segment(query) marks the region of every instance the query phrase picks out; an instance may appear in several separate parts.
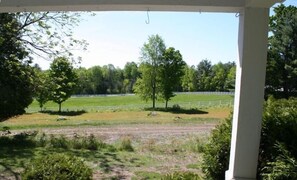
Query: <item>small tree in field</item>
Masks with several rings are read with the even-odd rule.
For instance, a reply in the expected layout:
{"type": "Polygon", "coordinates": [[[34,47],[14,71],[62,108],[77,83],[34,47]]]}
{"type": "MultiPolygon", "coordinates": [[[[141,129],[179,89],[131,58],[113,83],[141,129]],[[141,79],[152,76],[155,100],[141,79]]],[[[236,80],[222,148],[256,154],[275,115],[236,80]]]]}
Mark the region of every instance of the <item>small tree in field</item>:
{"type": "Polygon", "coordinates": [[[59,112],[61,112],[61,104],[69,98],[73,93],[77,84],[78,79],[76,74],[74,71],[72,64],[64,57],[59,57],[54,60],[50,66],[49,77],[51,81],[52,85],[51,96],[51,100],[52,100],[58,104],[59,104],[59,112]]]}

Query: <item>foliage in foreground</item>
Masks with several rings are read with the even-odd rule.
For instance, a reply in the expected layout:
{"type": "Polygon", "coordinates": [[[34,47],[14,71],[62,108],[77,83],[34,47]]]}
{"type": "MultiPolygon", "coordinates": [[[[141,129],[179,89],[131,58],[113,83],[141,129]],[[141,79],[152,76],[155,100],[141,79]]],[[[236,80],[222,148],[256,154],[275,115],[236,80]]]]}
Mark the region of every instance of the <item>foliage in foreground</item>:
{"type": "MultiPolygon", "coordinates": [[[[264,109],[260,148],[259,152],[258,173],[258,179],[296,179],[297,159],[297,99],[281,100],[276,100],[271,98],[267,101],[264,109]]],[[[210,140],[205,146],[204,151],[202,168],[206,178],[209,179],[224,179],[225,172],[228,168],[231,136],[231,118],[228,118],[213,130],[210,140]]]]}
{"type": "Polygon", "coordinates": [[[109,145],[98,139],[93,135],[87,136],[88,137],[83,137],[76,135],[72,138],[67,138],[63,135],[57,136],[52,135],[48,136],[43,133],[41,134],[36,131],[30,131],[28,132],[24,132],[10,136],[9,134],[0,136],[0,147],[5,148],[11,149],[12,148],[27,148],[32,147],[30,148],[41,147],[63,149],[79,149],[92,150],[96,150],[104,148],[108,148],[110,151],[114,151],[117,149],[111,145],[109,145]]]}
{"type": "Polygon", "coordinates": [[[43,157],[40,157],[31,162],[31,164],[27,166],[27,167],[22,175],[22,179],[25,180],[33,180],[42,179],[46,180],[53,179],[57,179],[80,180],[88,180],[92,179],[92,171],[89,167],[84,164],[84,161],[74,156],[70,156],[63,154],[54,154],[50,155],[47,155],[43,157]]]}
{"type": "Polygon", "coordinates": [[[216,180],[225,179],[225,172],[228,168],[229,162],[229,156],[231,137],[231,123],[232,117],[230,116],[231,117],[227,118],[219,125],[213,130],[209,141],[205,146],[203,149],[204,154],[203,155],[202,169],[205,175],[206,179],[211,179],[216,180]]]}
{"type": "Polygon", "coordinates": [[[132,147],[132,143],[130,137],[126,136],[122,138],[120,144],[119,150],[124,151],[133,152],[134,150],[133,145],[132,147]]]}
{"type": "Polygon", "coordinates": [[[5,13],[1,13],[0,16],[0,77],[0,120],[16,115],[24,113],[24,109],[33,101],[33,80],[34,74],[30,65],[30,61],[28,58],[28,53],[24,49],[23,45],[19,41],[20,36],[21,38],[21,33],[18,31],[21,27],[17,20],[17,16],[15,14],[5,13]]]}
{"type": "Polygon", "coordinates": [[[276,180],[284,180],[297,179],[297,163],[296,158],[292,157],[291,153],[281,144],[277,143],[275,147],[279,152],[279,153],[275,160],[271,162],[268,162],[267,167],[266,165],[263,169],[263,179],[276,180]]]}
{"type": "Polygon", "coordinates": [[[166,174],[165,176],[160,179],[165,180],[199,180],[203,179],[197,174],[192,172],[186,172],[188,171],[182,172],[184,171],[178,171],[180,172],[175,172],[170,174],[166,174]]]}
{"type": "Polygon", "coordinates": [[[38,78],[34,72],[32,67],[32,60],[35,55],[43,58],[52,57],[59,55],[71,56],[71,50],[79,48],[81,46],[84,50],[86,47],[86,42],[73,38],[73,32],[70,30],[79,23],[80,19],[79,13],[59,12],[21,12],[19,13],[1,13],[0,18],[0,102],[0,120],[4,120],[7,118],[24,113],[29,104],[33,101],[33,94],[36,89],[36,81],[38,78]]]}
{"type": "Polygon", "coordinates": [[[282,4],[275,8],[274,9],[274,15],[271,16],[270,21],[270,33],[268,50],[266,84],[266,93],[271,94],[278,97],[287,98],[291,96],[297,96],[297,50],[296,52],[297,46],[297,7],[293,6],[286,6],[282,4]]]}

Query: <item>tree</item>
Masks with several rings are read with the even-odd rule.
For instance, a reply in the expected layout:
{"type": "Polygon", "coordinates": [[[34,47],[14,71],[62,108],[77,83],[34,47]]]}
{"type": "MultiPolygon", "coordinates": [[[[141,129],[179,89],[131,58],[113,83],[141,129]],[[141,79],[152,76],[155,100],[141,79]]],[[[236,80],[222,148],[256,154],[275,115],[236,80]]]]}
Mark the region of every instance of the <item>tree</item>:
{"type": "Polygon", "coordinates": [[[173,92],[175,86],[179,84],[182,76],[183,76],[183,68],[187,64],[183,61],[182,56],[178,50],[176,50],[172,47],[170,47],[164,52],[162,61],[160,66],[161,72],[161,81],[162,87],[161,91],[162,97],[165,101],[165,106],[166,110],[168,106],[168,101],[173,97],[175,96],[173,92]]]}
{"type": "Polygon", "coordinates": [[[32,102],[33,98],[34,86],[33,87],[34,72],[30,65],[30,61],[28,58],[28,52],[26,52],[22,43],[18,40],[21,35],[18,30],[21,25],[17,20],[16,15],[11,13],[0,13],[0,79],[0,120],[16,115],[21,114],[25,112],[25,108],[32,102]]]}
{"type": "Polygon", "coordinates": [[[102,67],[98,66],[95,66],[88,69],[88,72],[92,89],[92,94],[106,94],[107,89],[105,84],[104,81],[103,72],[102,67]]]}
{"type": "Polygon", "coordinates": [[[93,89],[93,83],[91,83],[90,73],[89,73],[88,69],[82,67],[78,67],[80,68],[75,69],[75,73],[77,74],[78,78],[78,82],[77,87],[75,91],[75,94],[93,94],[95,93],[93,89]]]}
{"type": "Polygon", "coordinates": [[[38,55],[44,58],[63,54],[72,55],[71,50],[79,48],[86,49],[87,44],[84,40],[78,40],[73,38],[71,29],[80,22],[79,13],[75,13],[57,12],[59,13],[41,12],[36,13],[30,12],[23,12],[19,13],[1,13],[0,16],[0,77],[0,119],[24,113],[26,107],[33,101],[34,87],[34,72],[31,66],[33,54],[38,55]]]}
{"type": "Polygon", "coordinates": [[[195,84],[197,84],[196,81],[195,73],[196,74],[195,66],[190,66],[186,65],[185,67],[184,65],[184,74],[181,80],[182,82],[181,84],[183,91],[190,92],[192,92],[196,90],[195,87],[196,87],[195,84]]]}
{"type": "Polygon", "coordinates": [[[103,77],[104,81],[104,85],[106,88],[105,94],[106,93],[110,93],[108,94],[117,93],[121,93],[122,91],[122,87],[123,87],[122,83],[123,75],[122,70],[118,68],[115,68],[114,65],[110,64],[106,65],[105,64],[102,68],[103,77]]]}
{"type": "Polygon", "coordinates": [[[211,85],[212,89],[216,91],[225,91],[235,89],[235,64],[234,62],[222,63],[220,62],[212,66],[211,71],[212,69],[211,85]]]}
{"type": "Polygon", "coordinates": [[[64,57],[60,57],[55,59],[54,60],[50,66],[49,77],[53,85],[52,88],[51,99],[56,103],[58,103],[59,107],[59,112],[61,112],[61,104],[69,98],[73,93],[74,92],[77,85],[77,81],[78,81],[76,73],[74,71],[72,64],[64,57]]]}
{"type": "Polygon", "coordinates": [[[17,40],[22,43],[25,50],[30,56],[35,55],[39,56],[46,59],[51,59],[60,56],[72,56],[72,50],[82,49],[85,50],[88,45],[85,40],[80,40],[73,38],[73,33],[72,29],[77,26],[81,19],[81,13],[61,12],[23,12],[15,14],[17,21],[20,25],[17,30],[20,35],[17,40]]]}
{"type": "Polygon", "coordinates": [[[43,108],[44,104],[50,100],[50,97],[52,84],[49,78],[48,73],[43,71],[40,69],[35,68],[35,72],[36,76],[35,81],[35,98],[39,104],[40,110],[43,111],[43,108]]]}
{"type": "Polygon", "coordinates": [[[198,64],[197,69],[196,76],[197,80],[197,84],[196,84],[198,92],[199,91],[210,91],[214,89],[211,86],[212,72],[211,67],[212,69],[212,65],[210,61],[206,59],[207,60],[203,60],[198,64]]]}
{"type": "Polygon", "coordinates": [[[270,31],[271,35],[269,39],[267,68],[266,83],[266,91],[269,93],[281,93],[281,96],[287,98],[292,95],[296,96],[297,88],[297,29],[297,8],[293,6],[286,6],[282,4],[273,9],[275,13],[270,19],[270,31]]]}
{"type": "Polygon", "coordinates": [[[124,78],[124,83],[123,81],[125,92],[128,93],[133,93],[133,88],[137,78],[139,76],[138,67],[136,63],[134,62],[127,62],[125,65],[123,72],[124,78]]]}
{"type": "Polygon", "coordinates": [[[235,66],[231,67],[227,75],[227,77],[224,85],[224,89],[230,91],[235,91],[235,86],[236,70],[236,66],[234,65],[235,66]]]}
{"type": "Polygon", "coordinates": [[[217,91],[224,91],[224,86],[227,76],[227,69],[225,69],[224,64],[220,62],[217,64],[213,65],[211,69],[212,73],[211,84],[212,90],[217,91]]]}
{"type": "Polygon", "coordinates": [[[137,79],[137,81],[135,87],[135,91],[142,99],[147,101],[147,100],[151,99],[153,102],[153,108],[155,108],[155,103],[159,94],[160,94],[160,78],[159,74],[160,69],[160,65],[162,61],[163,55],[166,49],[165,43],[164,42],[162,38],[158,35],[154,35],[149,37],[148,41],[149,42],[144,44],[141,50],[141,64],[139,69],[141,74],[141,77],[137,79]]]}

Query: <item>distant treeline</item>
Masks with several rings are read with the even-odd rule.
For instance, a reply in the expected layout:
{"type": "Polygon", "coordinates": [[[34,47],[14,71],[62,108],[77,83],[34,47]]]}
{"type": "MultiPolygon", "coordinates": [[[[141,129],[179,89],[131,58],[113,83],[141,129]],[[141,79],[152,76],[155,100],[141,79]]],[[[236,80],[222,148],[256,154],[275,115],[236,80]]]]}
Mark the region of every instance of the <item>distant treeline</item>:
{"type": "MultiPolygon", "coordinates": [[[[114,67],[116,66],[110,64],[102,66],[94,66],[90,68],[82,68],[75,69],[76,73],[78,76],[78,86],[74,94],[91,94],[111,94],[130,93],[134,93],[134,85],[137,79],[137,78],[141,76],[139,69],[139,65],[134,62],[127,62],[123,69],[114,67]]],[[[235,83],[235,74],[236,67],[235,62],[222,63],[220,62],[214,65],[208,60],[203,60],[196,66],[192,66],[186,65],[183,70],[184,74],[179,84],[176,84],[175,89],[176,92],[183,92],[206,91],[234,91],[235,83]]]]}

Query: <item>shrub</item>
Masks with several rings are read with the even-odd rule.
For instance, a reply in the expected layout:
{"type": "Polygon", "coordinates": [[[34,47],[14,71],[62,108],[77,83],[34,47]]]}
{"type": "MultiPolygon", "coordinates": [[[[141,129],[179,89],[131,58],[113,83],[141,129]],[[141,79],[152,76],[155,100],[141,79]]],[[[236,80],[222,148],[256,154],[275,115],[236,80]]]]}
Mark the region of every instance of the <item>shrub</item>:
{"type": "Polygon", "coordinates": [[[276,146],[276,148],[279,152],[279,154],[276,159],[272,162],[268,162],[266,166],[262,169],[263,172],[262,177],[263,175],[263,179],[276,180],[286,180],[297,179],[297,163],[296,159],[292,157],[291,153],[287,151],[287,149],[281,144],[277,143],[276,146]]]}
{"type": "Polygon", "coordinates": [[[231,117],[227,118],[222,122],[212,131],[211,136],[209,142],[206,143],[203,149],[203,154],[202,171],[204,172],[206,179],[211,179],[216,180],[225,179],[225,172],[228,168],[229,162],[229,156],[231,137],[231,123],[232,117],[230,116],[231,117]]]}
{"type": "Polygon", "coordinates": [[[0,147],[5,147],[9,148],[14,147],[22,147],[26,148],[31,147],[35,147],[36,145],[34,138],[37,134],[37,131],[26,131],[28,132],[23,132],[16,134],[12,136],[8,135],[8,134],[1,136],[0,137],[0,147]]]}
{"type": "MultiPolygon", "coordinates": [[[[286,159],[297,159],[297,99],[293,99],[285,100],[286,99],[277,100],[269,97],[265,106],[265,110],[263,116],[263,123],[262,127],[260,148],[259,159],[261,160],[258,164],[258,172],[261,177],[263,173],[268,175],[269,171],[274,174],[273,170],[278,169],[284,164],[279,162],[285,162],[288,166],[286,159]],[[284,154],[288,154],[285,157],[284,154]]],[[[288,179],[297,179],[293,178],[293,174],[290,175],[288,179]]],[[[285,176],[286,171],[282,171],[283,175],[285,176]]],[[[297,169],[297,167],[294,168],[297,169]]]]}
{"type": "Polygon", "coordinates": [[[190,139],[189,144],[189,149],[193,152],[203,153],[204,152],[205,144],[199,137],[192,137],[194,138],[190,139]]]}
{"type": "Polygon", "coordinates": [[[168,174],[161,178],[163,180],[200,180],[202,179],[199,175],[192,172],[187,172],[179,171],[181,172],[176,172],[169,174],[168,174]]]}
{"type": "Polygon", "coordinates": [[[76,136],[72,139],[71,144],[74,149],[83,149],[94,150],[98,150],[100,148],[105,148],[107,145],[99,139],[99,141],[92,133],[90,136],[86,137],[80,137],[76,135],[76,136]]]}
{"type": "Polygon", "coordinates": [[[180,108],[179,104],[175,104],[172,106],[172,110],[177,111],[181,110],[181,106],[180,108]]]}
{"type": "MultiPolygon", "coordinates": [[[[257,175],[259,179],[270,177],[280,177],[286,179],[296,179],[294,173],[287,174],[286,167],[288,171],[297,169],[296,165],[297,153],[297,99],[281,100],[276,100],[272,98],[269,98],[264,107],[259,155],[258,170],[257,175]],[[276,144],[281,144],[281,148],[276,144]]],[[[231,136],[231,117],[227,119],[213,130],[209,142],[205,145],[203,157],[202,169],[207,179],[224,179],[225,172],[228,168],[231,136]]]]}
{"type": "Polygon", "coordinates": [[[76,157],[63,154],[51,154],[53,155],[48,155],[43,157],[39,157],[30,163],[22,174],[22,179],[25,180],[36,180],[40,179],[47,180],[88,180],[92,179],[92,170],[87,166],[86,166],[82,160],[76,157]]]}
{"type": "Polygon", "coordinates": [[[125,151],[133,152],[134,150],[133,146],[132,145],[130,137],[126,136],[121,139],[120,148],[118,149],[125,151]]]}
{"type": "Polygon", "coordinates": [[[45,147],[48,143],[48,136],[44,133],[40,133],[42,134],[38,134],[35,139],[36,143],[37,146],[41,147],[45,147]]]}
{"type": "Polygon", "coordinates": [[[58,137],[53,136],[55,135],[51,135],[50,138],[50,146],[54,148],[58,148],[67,149],[69,148],[69,141],[66,137],[65,139],[65,136],[61,135],[58,137]]]}

